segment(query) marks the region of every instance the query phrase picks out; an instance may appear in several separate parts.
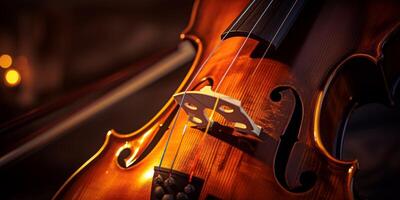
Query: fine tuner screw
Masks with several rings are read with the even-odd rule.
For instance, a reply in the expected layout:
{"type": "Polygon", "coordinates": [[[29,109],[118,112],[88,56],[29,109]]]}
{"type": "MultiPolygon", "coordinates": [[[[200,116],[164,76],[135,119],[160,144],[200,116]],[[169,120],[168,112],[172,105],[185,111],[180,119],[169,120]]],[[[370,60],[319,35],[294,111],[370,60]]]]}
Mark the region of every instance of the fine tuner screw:
{"type": "Polygon", "coordinates": [[[163,197],[165,193],[164,189],[160,186],[156,186],[154,189],[154,193],[157,198],[159,199],[163,197]]]}
{"type": "Polygon", "coordinates": [[[176,199],[179,200],[189,200],[189,197],[186,193],[180,192],[176,195],[176,199]]]}
{"type": "Polygon", "coordinates": [[[162,185],[164,181],[162,176],[159,174],[157,174],[159,175],[155,177],[154,180],[157,185],[162,185]]]}
{"type": "Polygon", "coordinates": [[[191,184],[187,184],[189,185],[185,186],[184,190],[186,194],[189,194],[194,192],[195,191],[195,187],[191,184]]]}
{"type": "Polygon", "coordinates": [[[164,181],[164,185],[167,187],[170,187],[175,185],[176,183],[174,178],[170,176],[171,177],[169,177],[164,181]]]}
{"type": "Polygon", "coordinates": [[[162,200],[174,200],[175,199],[173,195],[171,194],[165,194],[162,198],[162,200]]]}

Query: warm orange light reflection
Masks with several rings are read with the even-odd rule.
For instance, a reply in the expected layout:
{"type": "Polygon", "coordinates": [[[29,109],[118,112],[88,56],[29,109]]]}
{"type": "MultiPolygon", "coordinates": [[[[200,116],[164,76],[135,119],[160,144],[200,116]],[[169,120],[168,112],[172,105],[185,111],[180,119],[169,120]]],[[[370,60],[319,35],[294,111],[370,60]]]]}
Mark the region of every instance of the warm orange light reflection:
{"type": "Polygon", "coordinates": [[[151,167],[149,168],[144,172],[140,178],[140,180],[138,181],[142,182],[142,183],[151,181],[152,177],[153,178],[154,173],[154,169],[155,168],[151,167]]]}
{"type": "Polygon", "coordinates": [[[8,70],[5,74],[5,81],[8,86],[13,86],[11,87],[19,85],[20,81],[21,81],[21,77],[18,71],[13,69],[12,70],[8,70]]]}
{"type": "Polygon", "coordinates": [[[5,68],[7,68],[11,66],[12,64],[12,60],[11,56],[7,54],[4,54],[0,56],[0,67],[5,68]]]}

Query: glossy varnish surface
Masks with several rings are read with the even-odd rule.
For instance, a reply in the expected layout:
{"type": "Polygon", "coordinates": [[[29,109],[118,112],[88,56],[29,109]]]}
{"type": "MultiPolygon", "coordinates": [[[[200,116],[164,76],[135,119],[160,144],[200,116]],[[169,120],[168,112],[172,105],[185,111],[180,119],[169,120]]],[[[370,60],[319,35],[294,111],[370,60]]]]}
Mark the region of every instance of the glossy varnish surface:
{"type": "MultiPolygon", "coordinates": [[[[233,0],[228,2],[204,0],[195,2],[193,13],[189,26],[181,35],[182,39],[192,40],[198,47],[198,53],[191,70],[178,90],[181,91],[194,78],[194,85],[206,76],[214,80],[213,88],[220,84],[217,92],[227,95],[241,101],[243,107],[256,123],[262,127],[265,140],[257,144],[255,151],[250,155],[212,136],[206,136],[194,175],[205,180],[200,198],[203,199],[210,195],[223,199],[351,199],[353,195],[351,189],[352,177],[357,167],[356,161],[340,161],[332,156],[336,135],[345,115],[354,103],[351,97],[362,97],[362,91],[358,90],[349,79],[353,71],[340,70],[346,66],[354,66],[345,60],[351,55],[369,59],[368,65],[372,69],[364,73],[368,78],[374,70],[381,70],[375,65],[380,57],[379,49],[382,42],[397,26],[399,19],[395,8],[400,8],[395,2],[384,1],[380,4],[375,2],[352,3],[329,1],[317,7],[318,12],[313,20],[303,22],[308,26],[307,30],[297,28],[289,34],[285,44],[276,54],[266,58],[249,58],[259,41],[248,39],[226,76],[222,78],[233,60],[237,52],[246,39],[242,37],[232,37],[220,43],[220,35],[246,7],[247,1],[233,0]],[[281,136],[287,132],[287,128],[297,103],[302,105],[301,125],[298,131],[298,140],[293,147],[284,172],[286,187],[277,181],[274,170],[274,164],[281,136]],[[316,181],[308,191],[287,191],[301,185],[299,176],[306,171],[312,171],[316,176],[316,181]],[[295,96],[291,90],[283,90],[279,101],[272,101],[271,94],[276,88],[282,86],[290,88],[297,93],[301,101],[296,103],[295,96]],[[195,78],[194,75],[218,43],[219,47],[195,78]],[[386,13],[378,16],[372,8],[380,9],[386,13]],[[289,52],[288,46],[296,51],[289,52]]],[[[150,199],[153,167],[158,165],[168,137],[169,129],[165,131],[166,121],[174,117],[173,110],[177,106],[171,99],[164,108],[143,128],[131,134],[123,135],[110,131],[102,148],[66,182],[57,194],[55,198],[78,199],[150,199]],[[124,147],[132,150],[129,161],[132,165],[126,169],[116,164],[120,152],[124,147]],[[142,155],[150,144],[155,146],[147,155],[142,155]],[[162,135],[159,141],[155,141],[157,133],[162,135]],[[140,162],[134,162],[140,157],[140,162]]],[[[204,132],[190,127],[185,135],[173,169],[188,174],[204,132]]],[[[187,115],[182,111],[180,113],[162,164],[166,169],[170,167],[178,147],[187,115]]],[[[376,96],[383,95],[377,99],[391,99],[386,94],[387,84],[381,76],[365,83],[378,83],[376,96]]],[[[228,124],[219,115],[214,120],[224,124],[228,124]]]]}

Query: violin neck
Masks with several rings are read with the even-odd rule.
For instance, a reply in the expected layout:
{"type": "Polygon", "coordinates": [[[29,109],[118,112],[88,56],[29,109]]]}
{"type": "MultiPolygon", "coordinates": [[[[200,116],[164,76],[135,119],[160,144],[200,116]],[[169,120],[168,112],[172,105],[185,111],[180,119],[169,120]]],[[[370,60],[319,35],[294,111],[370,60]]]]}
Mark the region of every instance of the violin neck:
{"type": "Polygon", "coordinates": [[[297,19],[304,6],[306,0],[254,0],[254,2],[250,2],[246,9],[238,16],[222,35],[222,39],[239,36],[246,37],[248,36],[265,44],[270,45],[272,49],[277,49],[297,19]],[[253,28],[255,23],[259,24],[253,28]]]}

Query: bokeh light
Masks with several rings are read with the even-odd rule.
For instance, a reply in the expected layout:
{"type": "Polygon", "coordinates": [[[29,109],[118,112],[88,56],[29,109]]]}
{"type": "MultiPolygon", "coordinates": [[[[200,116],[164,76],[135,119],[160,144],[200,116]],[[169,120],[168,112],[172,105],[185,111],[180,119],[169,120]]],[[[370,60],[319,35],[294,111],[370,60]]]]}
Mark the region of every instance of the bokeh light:
{"type": "Polygon", "coordinates": [[[4,77],[6,85],[13,87],[19,85],[20,81],[21,83],[21,78],[20,74],[17,70],[11,69],[12,70],[7,70],[5,74],[5,77],[4,77]]]}
{"type": "Polygon", "coordinates": [[[0,67],[5,68],[7,68],[11,66],[12,64],[12,58],[11,56],[7,54],[4,54],[0,56],[0,67]]]}

